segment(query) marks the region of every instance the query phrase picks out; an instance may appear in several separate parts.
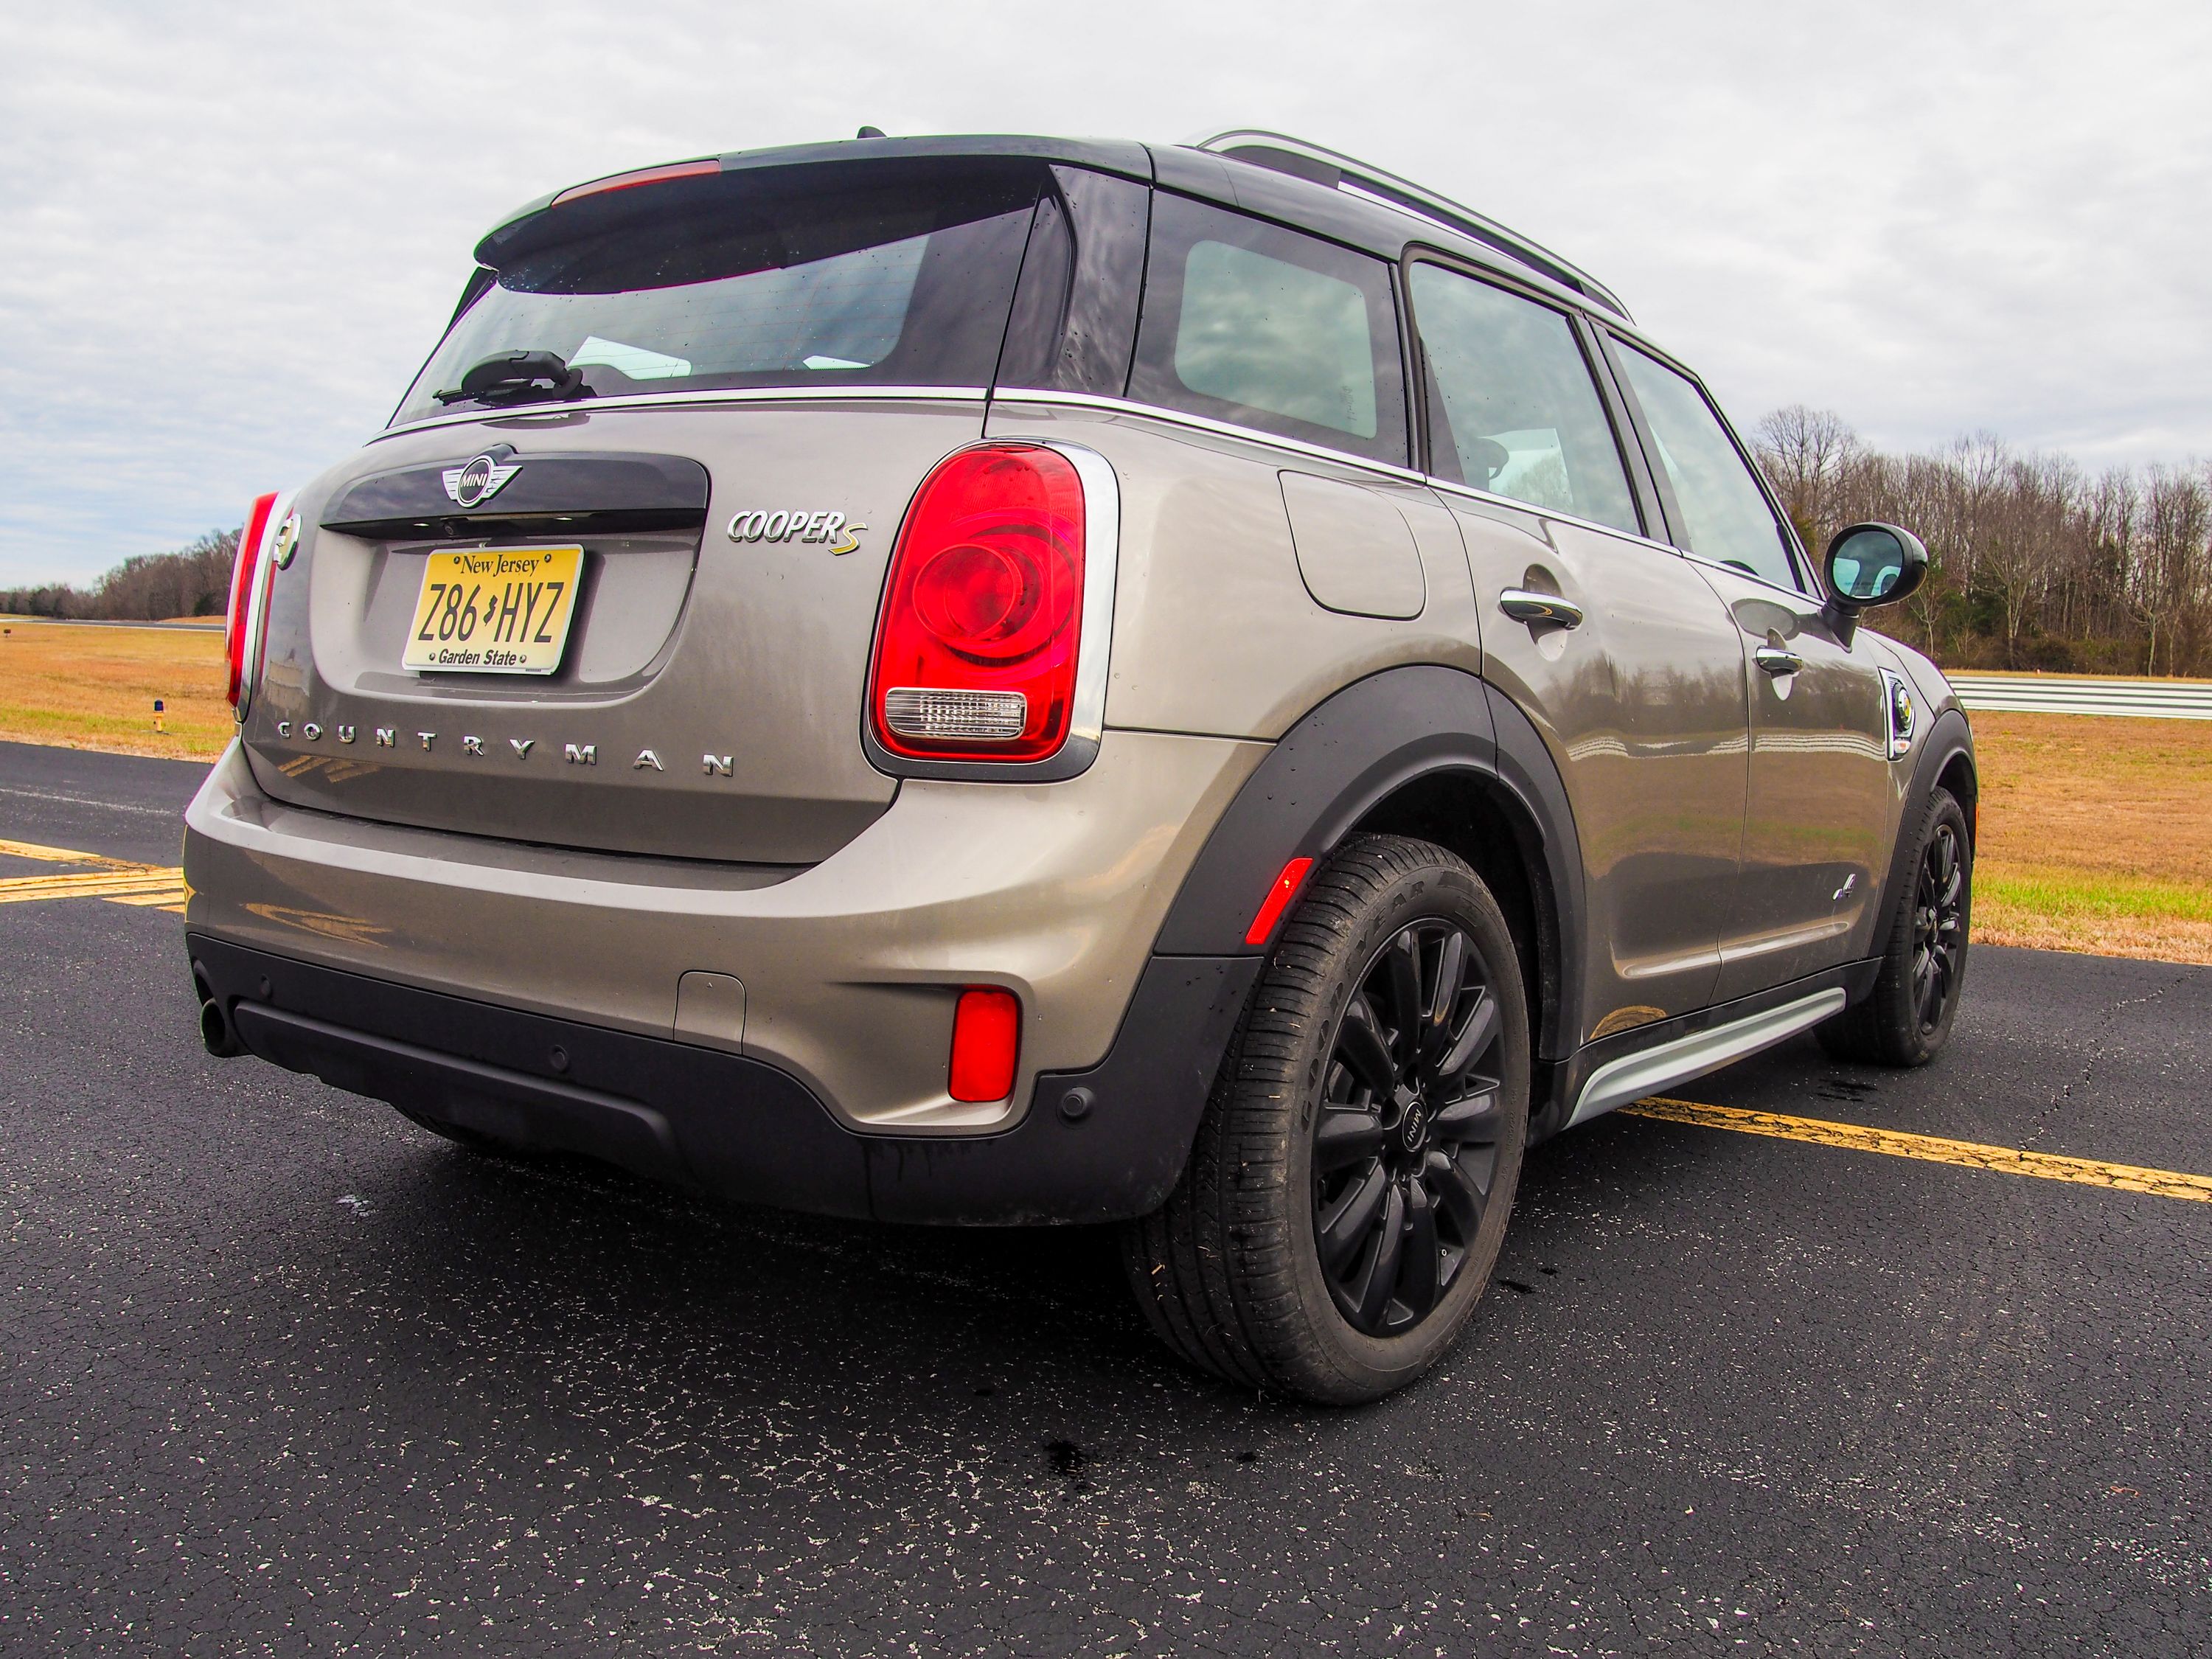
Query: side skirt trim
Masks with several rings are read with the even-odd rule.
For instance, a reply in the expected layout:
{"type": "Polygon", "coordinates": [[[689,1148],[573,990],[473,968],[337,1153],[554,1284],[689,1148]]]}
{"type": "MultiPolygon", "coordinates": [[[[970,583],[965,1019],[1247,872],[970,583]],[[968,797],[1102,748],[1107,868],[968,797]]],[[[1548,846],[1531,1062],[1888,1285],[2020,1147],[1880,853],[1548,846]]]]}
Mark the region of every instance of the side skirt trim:
{"type": "Polygon", "coordinates": [[[1817,1024],[1847,1006],[1847,992],[1836,987],[1605,1063],[1593,1072],[1584,1084],[1565,1127],[1571,1127],[1662,1089],[1677,1085],[1774,1045],[1817,1024]]]}

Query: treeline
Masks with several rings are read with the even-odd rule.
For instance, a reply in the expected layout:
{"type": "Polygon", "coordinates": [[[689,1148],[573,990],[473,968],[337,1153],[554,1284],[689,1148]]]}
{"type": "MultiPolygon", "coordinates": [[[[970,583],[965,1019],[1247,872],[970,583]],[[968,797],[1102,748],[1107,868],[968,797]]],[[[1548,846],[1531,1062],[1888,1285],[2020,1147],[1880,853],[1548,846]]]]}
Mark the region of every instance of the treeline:
{"type": "Polygon", "coordinates": [[[2113,467],[2092,476],[2066,457],[2015,451],[1986,432],[1964,436],[1931,454],[1892,455],[1869,447],[1834,414],[1795,406],[1766,416],[1755,432],[1759,460],[1816,557],[1837,528],[1867,519],[1894,522],[1918,533],[1930,551],[1930,574],[1918,592],[1877,624],[1924,649],[1945,667],[2195,676],[2212,673],[2212,470],[2203,466],[2113,467]]]}
{"type": "Polygon", "coordinates": [[[221,617],[227,611],[232,567],[240,530],[209,531],[177,552],[132,556],[106,574],[88,590],[60,584],[0,592],[0,613],[72,619],[144,621],[199,616],[221,617]]]}

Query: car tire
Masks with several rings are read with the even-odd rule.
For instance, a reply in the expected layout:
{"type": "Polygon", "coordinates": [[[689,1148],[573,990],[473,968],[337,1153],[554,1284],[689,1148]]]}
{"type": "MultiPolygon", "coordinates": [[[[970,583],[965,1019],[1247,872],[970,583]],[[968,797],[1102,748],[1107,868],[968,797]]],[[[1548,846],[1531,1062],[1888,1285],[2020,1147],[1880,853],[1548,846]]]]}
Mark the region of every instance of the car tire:
{"type": "Polygon", "coordinates": [[[1493,896],[1466,861],[1427,842],[1364,835],[1348,842],[1310,877],[1248,1005],[1178,1184],[1162,1209],[1124,1228],[1124,1260],[1133,1292],[1157,1334],[1185,1360],[1235,1382],[1322,1404],[1353,1404],[1382,1396],[1422,1375],[1460,1336],[1494,1268],[1517,1183],[1528,1122],[1531,1032],[1516,943],[1493,896]]]}
{"type": "Polygon", "coordinates": [[[1939,787],[1923,811],[1902,890],[1896,895],[1883,942],[1880,970],[1871,994],[1817,1027],[1817,1037],[1831,1057],[1852,1062],[1902,1067],[1925,1065],[1943,1048],[1955,1019],[1964,981],[1971,919],[1972,842],[1966,817],[1956,798],[1939,787]]]}

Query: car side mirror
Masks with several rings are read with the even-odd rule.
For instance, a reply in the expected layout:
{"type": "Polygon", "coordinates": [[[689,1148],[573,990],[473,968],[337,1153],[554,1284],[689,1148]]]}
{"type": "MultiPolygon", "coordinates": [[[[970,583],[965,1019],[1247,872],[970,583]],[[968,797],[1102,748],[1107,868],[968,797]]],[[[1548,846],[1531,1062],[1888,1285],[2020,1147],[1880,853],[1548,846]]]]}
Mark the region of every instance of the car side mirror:
{"type": "Polygon", "coordinates": [[[1847,644],[1860,610],[1899,602],[1915,591],[1925,578],[1929,560],[1925,547],[1911,532],[1893,525],[1875,522],[1853,525],[1838,532],[1830,543],[1823,564],[1824,580],[1836,621],[1847,644]]]}

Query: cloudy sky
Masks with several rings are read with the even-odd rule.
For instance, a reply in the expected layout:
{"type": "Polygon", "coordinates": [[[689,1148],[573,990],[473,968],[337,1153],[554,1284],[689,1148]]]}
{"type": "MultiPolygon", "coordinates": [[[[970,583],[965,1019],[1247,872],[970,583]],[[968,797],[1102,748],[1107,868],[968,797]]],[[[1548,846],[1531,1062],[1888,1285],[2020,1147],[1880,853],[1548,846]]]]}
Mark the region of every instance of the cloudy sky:
{"type": "Polygon", "coordinates": [[[1545,4],[1069,3],[679,3],[125,4],[0,0],[0,584],[78,578],[238,519],[252,494],[309,477],[380,426],[447,319],[477,236],[503,210],[545,190],[628,167],[721,150],[848,136],[865,122],[894,133],[1058,131],[1172,141],[1234,125],[1273,126],[1351,151],[1473,204],[1594,270],[1661,338],[1702,369],[1741,422],[1790,401],[1832,409],[1881,445],[1929,446],[1975,427],[2097,465],[2212,457],[2212,7],[2147,0],[1793,6],[1711,0],[1545,4]]]}

